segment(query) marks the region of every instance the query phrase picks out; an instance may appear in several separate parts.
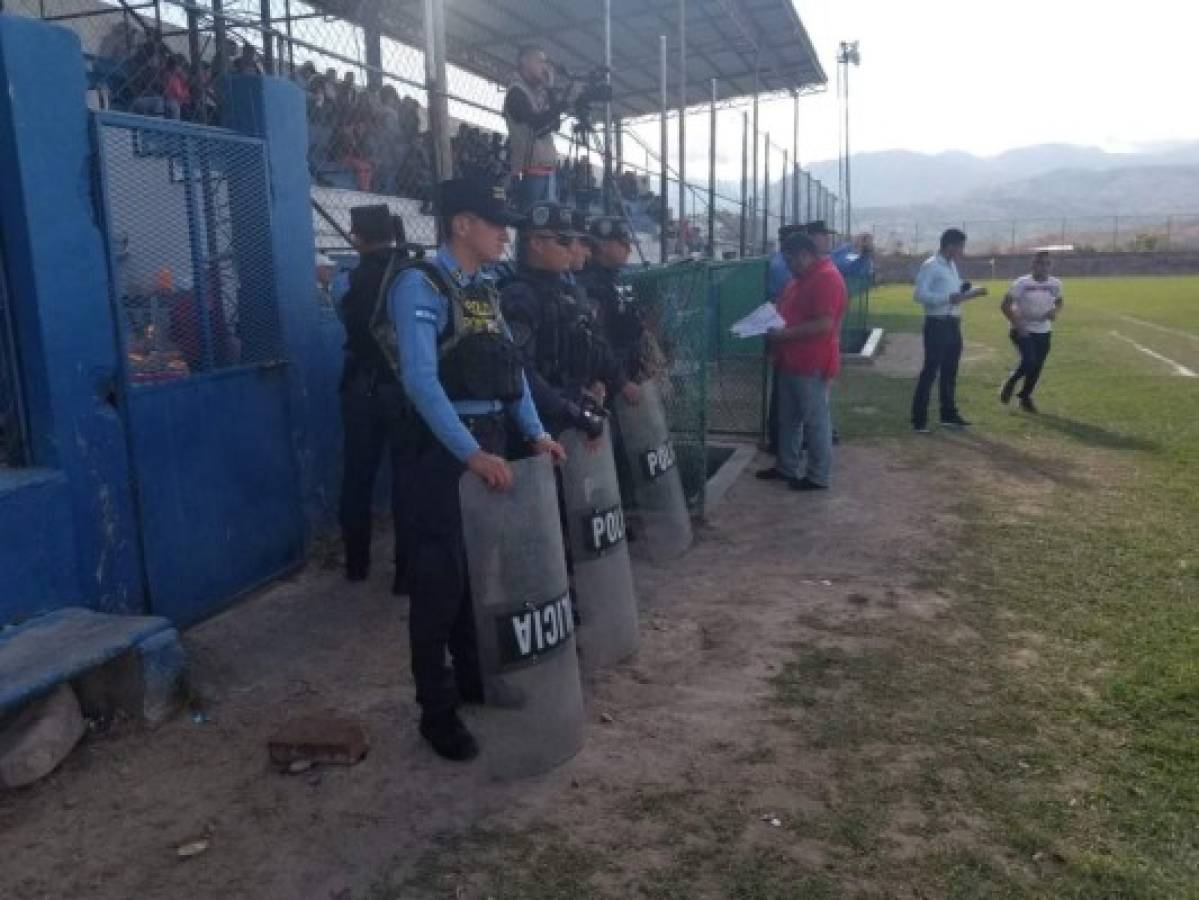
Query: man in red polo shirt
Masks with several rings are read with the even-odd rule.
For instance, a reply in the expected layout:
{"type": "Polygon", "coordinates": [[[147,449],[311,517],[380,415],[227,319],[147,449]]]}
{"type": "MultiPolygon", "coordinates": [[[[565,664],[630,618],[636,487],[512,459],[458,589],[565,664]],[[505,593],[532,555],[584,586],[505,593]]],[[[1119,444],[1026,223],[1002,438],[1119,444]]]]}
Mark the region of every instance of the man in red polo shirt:
{"type": "Polygon", "coordinates": [[[773,353],[779,381],[779,450],[776,467],[756,473],[762,479],[786,479],[791,489],[804,491],[827,489],[830,483],[832,452],[832,429],[829,405],[829,386],[840,370],[839,332],[848,301],[846,286],[833,261],[824,256],[808,234],[793,234],[786,239],[781,250],[793,276],[777,305],[786,327],[771,330],[766,336],[773,353]],[[806,456],[804,473],[799,473],[801,451],[806,456]]]}

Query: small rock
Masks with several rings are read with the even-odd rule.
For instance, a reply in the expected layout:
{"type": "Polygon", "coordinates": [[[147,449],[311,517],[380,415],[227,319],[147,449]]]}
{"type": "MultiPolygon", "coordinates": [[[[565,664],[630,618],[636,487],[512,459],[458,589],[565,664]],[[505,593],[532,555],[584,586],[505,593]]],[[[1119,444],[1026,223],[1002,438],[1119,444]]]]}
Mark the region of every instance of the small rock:
{"type": "Polygon", "coordinates": [[[1045,855],[1042,851],[1036,851],[1032,857],[1033,861],[1039,862],[1044,859],[1045,855]]]}
{"type": "Polygon", "coordinates": [[[770,821],[771,825],[776,828],[781,827],[782,823],[780,819],[776,818],[772,818],[770,821]]]}
{"type": "Polygon", "coordinates": [[[614,717],[610,713],[604,712],[600,716],[601,722],[606,724],[610,724],[615,721],[614,717]]]}
{"type": "Polygon", "coordinates": [[[312,760],[302,759],[298,759],[293,761],[288,765],[286,770],[288,774],[300,774],[311,770],[313,766],[312,760]]]}
{"type": "Polygon", "coordinates": [[[62,684],[53,693],[26,706],[0,733],[0,787],[15,788],[29,785],[51,773],[66,757],[86,732],[87,725],[75,694],[69,684],[62,684]]]}
{"type": "Polygon", "coordinates": [[[207,851],[211,845],[209,839],[198,839],[179,845],[176,849],[176,856],[181,859],[193,858],[207,851]]]}
{"type": "Polygon", "coordinates": [[[832,586],[833,582],[830,580],[825,579],[820,581],[820,584],[824,586],[832,586]]]}
{"type": "Polygon", "coordinates": [[[580,782],[576,779],[572,779],[570,784],[572,789],[580,789],[580,782]]]}

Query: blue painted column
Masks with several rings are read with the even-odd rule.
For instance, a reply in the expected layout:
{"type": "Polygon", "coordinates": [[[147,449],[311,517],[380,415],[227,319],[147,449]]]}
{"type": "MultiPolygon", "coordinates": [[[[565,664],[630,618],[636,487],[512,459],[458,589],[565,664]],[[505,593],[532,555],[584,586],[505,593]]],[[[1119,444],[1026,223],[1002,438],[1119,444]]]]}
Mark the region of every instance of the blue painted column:
{"type": "Polygon", "coordinates": [[[118,364],[103,237],[93,196],[93,156],[85,98],[85,76],[79,39],[70,31],[29,18],[0,14],[0,234],[8,271],[10,302],[30,427],[31,467],[0,483],[0,533],[7,536],[0,550],[0,621],[75,602],[110,612],[142,612],[144,592],[126,440],[117,407],[118,364]],[[33,507],[19,493],[32,485],[43,494],[33,507]],[[36,507],[37,517],[15,520],[36,507]]]}
{"type": "Polygon", "coordinates": [[[272,260],[281,326],[289,368],[293,441],[299,466],[309,537],[331,523],[337,500],[336,481],[340,442],[340,423],[337,407],[337,383],[330,378],[329,341],[322,339],[323,325],[316,297],[314,232],[312,224],[311,185],[307,161],[308,127],[304,94],[293,82],[273,77],[230,76],[225,85],[224,125],[241,133],[265,139],[269,164],[272,260]]]}

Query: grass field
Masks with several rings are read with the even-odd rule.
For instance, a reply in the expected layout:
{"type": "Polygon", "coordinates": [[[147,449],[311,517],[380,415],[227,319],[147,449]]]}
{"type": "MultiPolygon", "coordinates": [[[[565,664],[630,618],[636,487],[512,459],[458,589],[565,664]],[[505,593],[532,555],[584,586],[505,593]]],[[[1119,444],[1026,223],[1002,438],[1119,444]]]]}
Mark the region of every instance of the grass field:
{"type": "MultiPolygon", "coordinates": [[[[903,655],[854,674],[868,689],[844,716],[871,723],[898,683],[928,711],[922,727],[945,736],[941,756],[926,774],[929,807],[949,805],[981,816],[992,847],[931,862],[919,880],[943,885],[950,896],[1199,897],[1199,379],[1179,372],[1199,372],[1199,278],[1068,279],[1066,305],[1037,397],[1043,415],[1031,416],[1000,406],[996,391],[1014,357],[997,307],[1003,284],[967,312],[965,324],[968,364],[958,392],[962,410],[975,424],[972,449],[982,451],[966,471],[947,469],[951,489],[961,491],[966,542],[925,564],[927,578],[958,596],[964,618],[995,651],[977,659],[903,655]],[[1011,650],[1018,646],[1026,665],[1011,665],[1011,650]],[[1011,490],[1024,474],[1034,491],[1011,490]]],[[[841,384],[839,417],[847,439],[893,438],[919,464],[936,465],[956,438],[910,434],[906,412],[913,381],[864,371],[851,371],[841,384]]],[[[919,309],[904,286],[883,288],[871,298],[875,321],[895,336],[920,329],[919,309]]],[[[822,661],[800,657],[796,670],[820,668],[822,661]]]]}

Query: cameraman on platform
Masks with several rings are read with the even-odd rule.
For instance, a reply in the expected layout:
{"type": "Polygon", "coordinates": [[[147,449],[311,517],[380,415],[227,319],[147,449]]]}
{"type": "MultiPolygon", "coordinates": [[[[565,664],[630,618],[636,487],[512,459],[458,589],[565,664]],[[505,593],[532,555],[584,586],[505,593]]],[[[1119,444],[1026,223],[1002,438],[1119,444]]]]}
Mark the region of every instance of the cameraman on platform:
{"type": "Polygon", "coordinates": [[[520,209],[525,212],[536,202],[557,202],[556,167],[559,159],[553,134],[560,128],[563,113],[570,107],[569,90],[560,94],[553,91],[553,73],[546,52],[537,45],[527,45],[519,49],[517,77],[506,95],[503,111],[509,134],[512,192],[520,209]]]}

